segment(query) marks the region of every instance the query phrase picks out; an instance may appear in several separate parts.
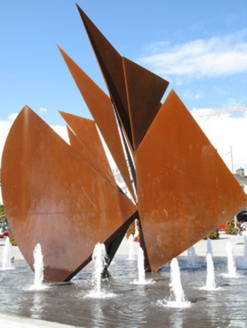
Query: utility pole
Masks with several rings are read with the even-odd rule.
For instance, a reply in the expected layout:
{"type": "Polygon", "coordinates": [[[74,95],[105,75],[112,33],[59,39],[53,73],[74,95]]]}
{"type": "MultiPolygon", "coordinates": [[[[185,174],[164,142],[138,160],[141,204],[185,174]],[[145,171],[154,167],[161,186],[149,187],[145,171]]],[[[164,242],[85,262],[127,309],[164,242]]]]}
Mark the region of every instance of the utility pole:
{"type": "Polygon", "coordinates": [[[230,146],[231,162],[232,170],[233,175],[234,174],[234,170],[233,161],[233,155],[232,146],[230,146]]]}

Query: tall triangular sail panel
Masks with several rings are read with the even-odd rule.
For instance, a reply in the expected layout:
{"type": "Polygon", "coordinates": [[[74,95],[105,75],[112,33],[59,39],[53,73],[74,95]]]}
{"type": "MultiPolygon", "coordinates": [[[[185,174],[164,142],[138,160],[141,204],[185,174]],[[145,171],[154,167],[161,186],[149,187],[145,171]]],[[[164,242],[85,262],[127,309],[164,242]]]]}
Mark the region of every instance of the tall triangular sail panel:
{"type": "Polygon", "coordinates": [[[171,91],[138,149],[136,156],[136,165],[139,208],[139,212],[149,261],[152,271],[156,271],[184,251],[232,217],[246,206],[247,202],[246,195],[232,174],[228,169],[216,151],[179,98],[174,91],[171,91]]]}
{"type": "Polygon", "coordinates": [[[72,76],[94,119],[102,135],[119,170],[134,200],[134,194],[132,185],[123,149],[122,143],[120,137],[115,115],[110,98],[99,88],[77,64],[60,48],[58,47],[70,71],[72,76]]]}
{"type": "Polygon", "coordinates": [[[140,66],[125,58],[123,58],[123,64],[125,76],[128,102],[132,134],[133,146],[134,150],[137,149],[157,113],[160,107],[160,101],[169,83],[165,80],[140,66]]]}
{"type": "Polygon", "coordinates": [[[122,124],[125,130],[131,145],[132,145],[132,139],[131,132],[128,109],[124,75],[122,63],[122,58],[116,50],[92,22],[82,10],[78,5],[77,5],[81,18],[83,22],[96,57],[97,59],[110,94],[122,124]]]}

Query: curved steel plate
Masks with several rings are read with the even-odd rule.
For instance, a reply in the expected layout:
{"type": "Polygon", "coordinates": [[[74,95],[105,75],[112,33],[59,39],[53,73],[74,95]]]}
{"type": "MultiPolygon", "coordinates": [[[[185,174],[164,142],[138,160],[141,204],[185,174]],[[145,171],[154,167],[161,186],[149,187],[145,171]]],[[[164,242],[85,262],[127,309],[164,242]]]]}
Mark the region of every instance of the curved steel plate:
{"type": "Polygon", "coordinates": [[[3,198],[10,227],[21,251],[31,268],[33,267],[33,251],[37,243],[41,244],[44,260],[45,272],[44,270],[45,281],[64,281],[72,278],[89,260],[96,243],[112,242],[117,231],[125,230],[129,219],[137,209],[125,195],[120,192],[106,179],[94,169],[70,146],[65,142],[31,110],[26,106],[15,120],[7,138],[2,157],[2,182],[3,198]]]}

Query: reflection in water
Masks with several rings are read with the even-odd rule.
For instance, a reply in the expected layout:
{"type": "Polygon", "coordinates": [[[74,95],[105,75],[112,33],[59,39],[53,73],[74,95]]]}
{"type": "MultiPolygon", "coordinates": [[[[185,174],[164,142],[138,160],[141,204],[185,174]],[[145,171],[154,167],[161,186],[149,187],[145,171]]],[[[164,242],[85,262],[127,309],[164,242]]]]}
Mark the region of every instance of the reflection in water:
{"type": "Polygon", "coordinates": [[[101,327],[102,324],[104,324],[104,317],[102,309],[102,303],[101,301],[97,301],[94,305],[91,310],[92,321],[95,323],[95,327],[101,327]]]}
{"type": "Polygon", "coordinates": [[[33,305],[30,309],[32,319],[33,318],[40,319],[42,316],[42,314],[44,306],[45,299],[43,293],[39,292],[35,292],[34,295],[33,301],[33,305]]]}
{"type": "Polygon", "coordinates": [[[178,313],[176,312],[172,314],[171,317],[171,328],[183,328],[183,316],[182,318],[183,313],[179,312],[181,313],[178,313]]]}
{"type": "Polygon", "coordinates": [[[11,245],[9,237],[6,237],[2,260],[2,270],[10,270],[14,269],[14,268],[11,262],[12,247],[12,243],[11,245]]]}

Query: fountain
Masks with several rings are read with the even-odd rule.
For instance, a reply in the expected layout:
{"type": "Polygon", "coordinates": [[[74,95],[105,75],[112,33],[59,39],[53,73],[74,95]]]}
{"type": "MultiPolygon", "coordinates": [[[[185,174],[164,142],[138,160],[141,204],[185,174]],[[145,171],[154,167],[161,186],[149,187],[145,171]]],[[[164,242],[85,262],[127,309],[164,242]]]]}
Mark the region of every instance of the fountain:
{"type": "Polygon", "coordinates": [[[208,253],[212,254],[212,247],[211,240],[209,237],[207,240],[207,254],[210,254],[208,253]]]}
{"type": "MultiPolygon", "coordinates": [[[[94,271],[94,262],[90,263],[73,278],[70,283],[51,284],[51,288],[47,291],[31,291],[24,287],[33,284],[34,275],[25,260],[15,260],[15,271],[8,270],[0,272],[0,289],[1,293],[0,312],[0,327],[4,326],[1,321],[1,313],[10,313],[15,315],[50,321],[75,326],[82,326],[86,328],[97,327],[134,327],[138,328],[161,327],[167,328],[176,327],[217,327],[239,327],[244,328],[243,322],[247,321],[246,307],[240,305],[246,302],[245,290],[247,289],[247,282],[245,275],[240,276],[237,283],[231,283],[223,284],[222,292],[206,291],[199,290],[199,285],[206,284],[205,265],[198,261],[196,270],[187,270],[186,256],[182,255],[178,257],[180,267],[184,266],[181,276],[185,296],[191,303],[190,309],[180,307],[172,292],[171,299],[169,299],[171,286],[169,285],[171,272],[169,266],[165,266],[158,272],[153,272],[148,275],[156,283],[148,285],[138,285],[130,284],[137,276],[137,260],[131,266],[126,260],[128,253],[128,241],[124,240],[125,245],[122,250],[118,253],[109,267],[110,277],[101,281],[101,288],[112,293],[116,297],[104,298],[103,294],[99,297],[84,297],[93,290],[91,278],[94,271]],[[177,307],[171,308],[169,301],[175,301],[171,304],[177,307]]],[[[216,273],[221,274],[222,263],[227,263],[227,257],[222,257],[214,263],[216,273]]],[[[205,255],[203,251],[199,255],[205,255]]]]}
{"type": "Polygon", "coordinates": [[[226,244],[227,262],[228,272],[227,274],[223,274],[224,277],[230,278],[234,278],[238,277],[237,272],[236,274],[236,269],[235,262],[233,254],[231,242],[230,244],[229,240],[226,244]]]}
{"type": "Polygon", "coordinates": [[[11,259],[12,245],[11,245],[9,237],[6,237],[2,260],[2,270],[12,270],[13,268],[13,266],[11,262],[11,259]]]}
{"type": "Polygon", "coordinates": [[[138,249],[138,262],[137,260],[138,268],[138,280],[134,280],[132,283],[132,284],[143,285],[149,284],[154,282],[151,280],[146,280],[145,278],[145,274],[144,257],[144,252],[140,245],[140,247],[138,249]]]}
{"type": "Polygon", "coordinates": [[[144,259],[144,253],[142,248],[140,247],[139,246],[138,253],[138,283],[143,284],[145,284],[145,276],[144,259]]]}
{"type": "Polygon", "coordinates": [[[196,266],[195,261],[196,263],[196,258],[197,256],[194,248],[193,246],[187,250],[187,257],[188,267],[191,268],[195,268],[196,266]]]}
{"type": "Polygon", "coordinates": [[[213,262],[212,255],[211,253],[208,253],[206,257],[207,263],[207,275],[206,284],[205,288],[208,290],[215,290],[216,286],[215,281],[214,270],[214,266],[213,262]]]}
{"type": "Polygon", "coordinates": [[[212,256],[211,252],[210,254],[209,252],[206,257],[207,265],[207,272],[206,285],[203,287],[199,289],[203,290],[207,290],[210,291],[219,290],[219,288],[216,288],[215,280],[214,267],[212,256]]]}
{"type": "Polygon", "coordinates": [[[138,219],[135,219],[135,230],[134,239],[138,237],[139,233],[138,223],[138,219]]]}
{"type": "Polygon", "coordinates": [[[133,234],[130,234],[128,240],[129,249],[129,253],[128,260],[134,260],[134,238],[133,234]]]}
{"type": "Polygon", "coordinates": [[[34,281],[33,285],[30,286],[29,290],[42,290],[48,288],[48,286],[44,284],[43,283],[43,274],[44,270],[43,257],[41,246],[39,243],[38,243],[35,248],[33,253],[34,259],[34,272],[35,274],[34,281]]]}
{"type": "Polygon", "coordinates": [[[181,281],[180,274],[180,270],[177,259],[175,258],[171,261],[170,286],[170,290],[171,294],[169,299],[168,301],[166,300],[158,301],[158,304],[166,307],[179,308],[187,308],[191,306],[190,302],[186,300],[182,286],[181,281]],[[175,300],[171,300],[174,299],[175,297],[175,300]]]}
{"type": "Polygon", "coordinates": [[[102,274],[106,264],[106,258],[107,256],[104,244],[97,243],[94,249],[94,251],[92,257],[93,260],[95,265],[94,266],[95,270],[92,279],[94,286],[94,290],[95,294],[100,295],[101,291],[101,280],[102,274]]]}
{"type": "Polygon", "coordinates": [[[93,290],[84,297],[88,298],[86,297],[93,298],[107,298],[116,296],[114,294],[105,292],[101,287],[102,275],[107,264],[107,255],[105,245],[100,243],[97,243],[95,247],[92,255],[92,259],[94,263],[94,273],[93,271],[92,278],[93,290]]]}

